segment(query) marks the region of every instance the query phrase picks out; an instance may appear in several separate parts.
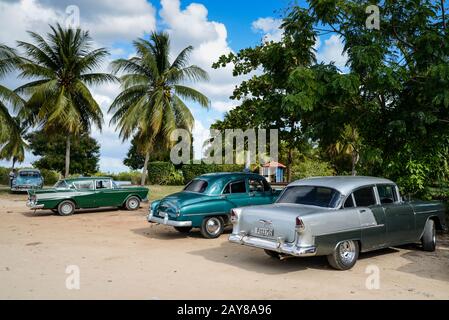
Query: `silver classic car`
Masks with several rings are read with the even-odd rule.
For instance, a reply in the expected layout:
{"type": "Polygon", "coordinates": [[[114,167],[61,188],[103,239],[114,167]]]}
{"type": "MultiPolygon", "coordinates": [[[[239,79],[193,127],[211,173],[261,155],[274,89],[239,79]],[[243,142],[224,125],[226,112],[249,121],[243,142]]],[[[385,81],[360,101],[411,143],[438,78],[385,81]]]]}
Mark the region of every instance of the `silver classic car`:
{"type": "Polygon", "coordinates": [[[271,257],[294,256],[327,256],[328,261],[333,268],[343,270],[352,269],[358,258],[359,252],[366,252],[398,245],[421,242],[423,250],[434,251],[436,247],[436,230],[446,230],[445,207],[442,203],[417,201],[409,202],[403,200],[396,185],[390,180],[368,177],[320,177],[301,180],[289,185],[274,204],[233,209],[231,213],[231,220],[234,226],[229,240],[234,243],[263,249],[271,257]]]}

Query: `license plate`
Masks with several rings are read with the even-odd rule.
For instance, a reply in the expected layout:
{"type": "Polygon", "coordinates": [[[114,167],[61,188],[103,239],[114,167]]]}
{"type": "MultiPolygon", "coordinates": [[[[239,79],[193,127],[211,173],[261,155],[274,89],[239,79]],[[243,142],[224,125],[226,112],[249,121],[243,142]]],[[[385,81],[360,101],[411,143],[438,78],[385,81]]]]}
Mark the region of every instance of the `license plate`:
{"type": "Polygon", "coordinates": [[[255,233],[258,235],[266,237],[273,237],[274,235],[274,229],[264,228],[255,228],[255,233]]]}
{"type": "Polygon", "coordinates": [[[165,212],[159,211],[159,213],[158,213],[160,217],[165,218],[166,214],[165,212]]]}

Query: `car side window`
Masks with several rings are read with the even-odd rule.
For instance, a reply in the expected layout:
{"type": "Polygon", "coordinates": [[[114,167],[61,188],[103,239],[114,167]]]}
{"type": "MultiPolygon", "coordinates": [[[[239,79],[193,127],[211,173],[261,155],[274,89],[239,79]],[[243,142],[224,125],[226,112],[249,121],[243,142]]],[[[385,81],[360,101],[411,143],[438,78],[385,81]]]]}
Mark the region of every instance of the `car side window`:
{"type": "Polygon", "coordinates": [[[81,190],[79,189],[86,190],[92,190],[94,189],[94,185],[93,181],[89,180],[87,181],[82,181],[74,182],[74,187],[75,185],[76,189],[81,190]]]}
{"type": "Polygon", "coordinates": [[[111,189],[111,181],[109,180],[97,180],[96,183],[96,189],[98,190],[107,189],[111,189]]]}
{"type": "Polygon", "coordinates": [[[355,206],[352,195],[350,195],[346,200],[344,204],[343,208],[354,208],[355,206]]]}
{"type": "Polygon", "coordinates": [[[269,183],[264,179],[262,180],[264,187],[264,191],[267,192],[271,191],[272,189],[269,183]]]}
{"type": "Polygon", "coordinates": [[[378,185],[377,188],[381,204],[390,204],[394,203],[398,201],[396,192],[395,187],[396,186],[390,185],[378,185]]]}
{"type": "Polygon", "coordinates": [[[265,190],[264,186],[262,181],[258,179],[249,179],[249,190],[251,193],[255,192],[259,193],[263,193],[265,190]]]}
{"type": "Polygon", "coordinates": [[[374,205],[376,205],[376,200],[373,187],[365,187],[367,188],[362,188],[354,192],[354,196],[357,208],[358,207],[366,207],[374,205]]]}
{"type": "Polygon", "coordinates": [[[228,185],[227,184],[223,191],[223,194],[237,194],[246,193],[246,185],[244,180],[240,181],[230,182],[228,185]]]}

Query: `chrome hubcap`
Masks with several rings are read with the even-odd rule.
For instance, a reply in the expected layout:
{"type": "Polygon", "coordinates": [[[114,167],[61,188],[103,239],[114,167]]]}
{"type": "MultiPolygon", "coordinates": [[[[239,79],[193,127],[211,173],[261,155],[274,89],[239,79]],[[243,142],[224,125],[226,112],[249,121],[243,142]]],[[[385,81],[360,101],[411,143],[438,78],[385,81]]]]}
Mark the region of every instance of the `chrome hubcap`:
{"type": "Polygon", "coordinates": [[[356,249],[354,243],[351,241],[345,241],[340,244],[339,248],[339,252],[342,262],[346,264],[350,264],[354,260],[356,253],[356,249]]]}
{"type": "Polygon", "coordinates": [[[221,225],[220,221],[216,218],[212,218],[208,220],[206,224],[206,229],[209,234],[213,235],[217,235],[220,231],[221,225]]]}
{"type": "Polygon", "coordinates": [[[69,204],[64,204],[61,209],[62,213],[65,214],[70,214],[72,211],[72,206],[69,204]]]}
{"type": "Polygon", "coordinates": [[[137,208],[138,204],[138,201],[134,199],[131,199],[129,202],[129,207],[133,209],[137,208]]]}

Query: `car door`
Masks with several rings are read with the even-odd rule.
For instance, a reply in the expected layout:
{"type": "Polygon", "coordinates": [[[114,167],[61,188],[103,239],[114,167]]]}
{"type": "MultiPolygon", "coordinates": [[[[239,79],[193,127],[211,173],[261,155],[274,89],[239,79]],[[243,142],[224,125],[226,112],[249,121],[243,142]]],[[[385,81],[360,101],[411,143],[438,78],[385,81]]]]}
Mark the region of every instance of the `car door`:
{"type": "Polygon", "coordinates": [[[73,182],[76,191],[75,192],[74,199],[77,204],[79,208],[96,208],[96,197],[94,184],[94,180],[81,180],[73,182]]]}
{"type": "Polygon", "coordinates": [[[120,190],[115,190],[113,187],[112,180],[108,179],[95,180],[96,194],[96,201],[97,207],[113,207],[120,206],[123,202],[120,196],[120,190]]]}
{"type": "Polygon", "coordinates": [[[240,180],[236,180],[231,182],[226,185],[223,191],[223,196],[230,202],[232,207],[241,207],[250,205],[249,200],[249,194],[247,188],[246,179],[242,179],[240,180]]]}
{"type": "Polygon", "coordinates": [[[395,185],[378,185],[377,190],[381,204],[384,210],[386,218],[387,239],[390,245],[397,245],[415,241],[416,235],[415,216],[413,208],[407,203],[401,202],[395,185]]]}
{"type": "Polygon", "coordinates": [[[272,193],[271,188],[268,184],[268,182],[266,186],[263,180],[258,178],[249,178],[248,180],[249,194],[249,205],[258,205],[271,204],[272,202],[272,193]]]}
{"type": "Polygon", "coordinates": [[[350,207],[354,207],[358,214],[359,215],[362,241],[362,250],[367,251],[385,247],[388,245],[386,237],[386,223],[384,210],[377,200],[374,186],[367,186],[353,191],[351,200],[346,200],[345,206],[350,207]]]}

